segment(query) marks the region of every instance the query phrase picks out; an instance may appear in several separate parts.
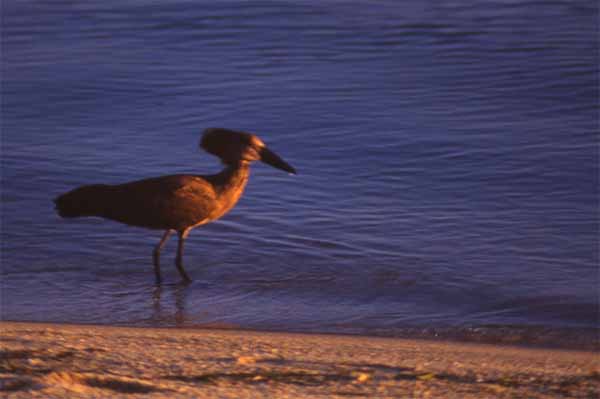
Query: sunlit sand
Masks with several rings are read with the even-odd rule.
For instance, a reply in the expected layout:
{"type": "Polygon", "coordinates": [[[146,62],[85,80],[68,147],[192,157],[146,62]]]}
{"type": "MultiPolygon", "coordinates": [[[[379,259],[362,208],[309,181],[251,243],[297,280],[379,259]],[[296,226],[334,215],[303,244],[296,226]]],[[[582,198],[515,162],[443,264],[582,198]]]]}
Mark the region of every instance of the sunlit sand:
{"type": "Polygon", "coordinates": [[[269,397],[278,398],[417,397],[448,398],[516,397],[538,398],[572,397],[591,398],[600,395],[600,376],[598,356],[594,352],[520,348],[514,347],[351,336],[274,333],[217,330],[134,328],[1,322],[0,392],[8,398],[168,397],[173,398],[246,398],[269,397]]]}

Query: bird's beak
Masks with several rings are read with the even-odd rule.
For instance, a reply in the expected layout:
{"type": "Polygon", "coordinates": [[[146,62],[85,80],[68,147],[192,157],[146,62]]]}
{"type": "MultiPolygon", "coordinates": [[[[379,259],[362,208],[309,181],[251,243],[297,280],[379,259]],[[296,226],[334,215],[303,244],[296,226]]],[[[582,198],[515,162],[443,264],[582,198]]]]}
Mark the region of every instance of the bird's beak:
{"type": "Polygon", "coordinates": [[[276,154],[270,150],[266,147],[262,147],[259,151],[261,161],[274,167],[285,171],[292,174],[296,174],[296,170],[276,154]]]}

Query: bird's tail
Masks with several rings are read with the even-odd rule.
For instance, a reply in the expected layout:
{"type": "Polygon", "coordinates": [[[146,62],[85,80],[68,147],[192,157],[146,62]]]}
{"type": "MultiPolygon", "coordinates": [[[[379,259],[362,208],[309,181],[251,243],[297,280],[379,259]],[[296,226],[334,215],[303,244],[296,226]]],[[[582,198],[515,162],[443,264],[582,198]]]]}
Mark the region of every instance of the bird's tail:
{"type": "Polygon", "coordinates": [[[57,197],[54,200],[58,214],[62,217],[68,218],[86,216],[102,216],[106,210],[107,198],[111,191],[111,186],[99,184],[93,185],[82,186],[57,197]]]}

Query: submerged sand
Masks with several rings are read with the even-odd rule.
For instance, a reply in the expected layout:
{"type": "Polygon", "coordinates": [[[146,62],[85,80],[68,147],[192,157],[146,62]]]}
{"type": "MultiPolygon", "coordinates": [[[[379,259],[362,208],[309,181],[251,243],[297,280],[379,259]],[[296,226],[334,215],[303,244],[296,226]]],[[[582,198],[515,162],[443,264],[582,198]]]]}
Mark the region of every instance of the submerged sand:
{"type": "Polygon", "coordinates": [[[387,398],[484,398],[488,397],[509,398],[598,398],[600,394],[600,366],[598,354],[593,352],[521,348],[517,347],[366,337],[215,330],[134,328],[2,322],[0,326],[0,396],[11,398],[137,398],[193,398],[345,398],[352,397],[387,398]]]}

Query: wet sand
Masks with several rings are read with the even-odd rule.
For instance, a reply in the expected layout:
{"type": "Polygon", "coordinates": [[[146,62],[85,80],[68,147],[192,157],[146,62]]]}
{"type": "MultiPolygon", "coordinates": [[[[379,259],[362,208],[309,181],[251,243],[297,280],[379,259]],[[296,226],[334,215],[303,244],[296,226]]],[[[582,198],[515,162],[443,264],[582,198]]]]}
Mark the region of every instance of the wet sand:
{"type": "Polygon", "coordinates": [[[600,396],[600,363],[598,353],[591,352],[524,348],[505,346],[350,336],[274,333],[220,330],[135,328],[1,322],[0,327],[0,396],[11,398],[106,398],[110,397],[229,398],[337,398],[360,397],[391,398],[405,397],[426,398],[517,398],[596,398],[600,396]]]}

